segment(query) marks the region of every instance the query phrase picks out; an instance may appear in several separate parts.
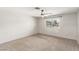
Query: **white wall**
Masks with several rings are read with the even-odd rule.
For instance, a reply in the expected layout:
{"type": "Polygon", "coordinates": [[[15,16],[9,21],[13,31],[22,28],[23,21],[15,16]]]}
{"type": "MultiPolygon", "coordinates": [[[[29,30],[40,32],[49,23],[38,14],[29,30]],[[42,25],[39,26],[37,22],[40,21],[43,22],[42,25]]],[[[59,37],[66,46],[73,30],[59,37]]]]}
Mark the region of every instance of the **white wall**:
{"type": "Polygon", "coordinates": [[[22,37],[28,36],[36,33],[36,20],[30,16],[27,15],[26,12],[24,12],[23,10],[19,10],[18,8],[0,8],[0,43],[4,43],[4,42],[11,41],[11,40],[14,40],[22,37]],[[23,11],[23,12],[22,11],[23,11]]]}
{"type": "Polygon", "coordinates": [[[39,33],[41,33],[50,35],[57,36],[71,39],[76,39],[76,33],[77,19],[77,14],[75,13],[71,13],[73,14],[66,14],[62,15],[62,19],[60,24],[60,28],[50,28],[46,27],[46,25],[45,21],[49,19],[40,19],[39,22],[39,31],[38,29],[39,33]]]}
{"type": "Polygon", "coordinates": [[[79,12],[78,10],[77,17],[77,40],[79,44],[79,12]]]}

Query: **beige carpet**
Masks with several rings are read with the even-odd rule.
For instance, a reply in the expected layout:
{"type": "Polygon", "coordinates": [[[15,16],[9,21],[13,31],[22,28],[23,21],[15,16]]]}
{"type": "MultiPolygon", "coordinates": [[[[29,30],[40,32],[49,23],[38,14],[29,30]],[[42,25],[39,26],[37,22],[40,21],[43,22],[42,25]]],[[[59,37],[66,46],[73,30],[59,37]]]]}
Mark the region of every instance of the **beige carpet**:
{"type": "Polygon", "coordinates": [[[0,51],[78,51],[79,50],[79,46],[75,40],[66,39],[62,39],[54,37],[47,36],[39,34],[40,35],[35,35],[28,37],[24,37],[26,38],[19,39],[5,43],[0,45],[0,51]]]}

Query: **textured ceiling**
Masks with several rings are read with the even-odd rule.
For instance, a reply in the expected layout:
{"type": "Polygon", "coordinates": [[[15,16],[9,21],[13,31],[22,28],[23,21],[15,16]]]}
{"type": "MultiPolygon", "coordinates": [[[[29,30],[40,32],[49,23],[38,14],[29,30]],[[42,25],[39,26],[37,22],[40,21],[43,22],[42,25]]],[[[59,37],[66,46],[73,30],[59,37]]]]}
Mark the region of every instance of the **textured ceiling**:
{"type": "MultiPolygon", "coordinates": [[[[45,14],[46,13],[53,15],[63,14],[70,13],[77,12],[77,11],[79,8],[77,7],[40,7],[40,8],[45,10],[45,14]]],[[[26,10],[27,10],[29,15],[36,16],[40,16],[40,10],[37,10],[33,7],[25,7],[27,8],[22,8],[26,10]]]]}
{"type": "MultiPolygon", "coordinates": [[[[51,15],[56,15],[61,14],[70,13],[77,12],[77,11],[79,8],[77,7],[40,7],[40,8],[45,10],[45,13],[51,13],[51,15]]],[[[34,16],[40,16],[41,11],[40,10],[36,10],[35,7],[13,7],[15,8],[11,7],[7,8],[7,7],[3,9],[5,9],[14,10],[19,12],[23,11],[21,12],[27,13],[27,15],[34,16]]],[[[0,10],[2,9],[1,7],[0,10]]]]}

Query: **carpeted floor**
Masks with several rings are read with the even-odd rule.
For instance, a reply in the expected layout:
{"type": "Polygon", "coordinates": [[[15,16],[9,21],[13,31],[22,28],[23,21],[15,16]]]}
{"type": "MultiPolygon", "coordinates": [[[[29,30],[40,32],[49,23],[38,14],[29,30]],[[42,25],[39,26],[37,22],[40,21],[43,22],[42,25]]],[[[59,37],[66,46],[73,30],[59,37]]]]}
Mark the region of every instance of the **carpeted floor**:
{"type": "Polygon", "coordinates": [[[79,51],[79,46],[75,40],[65,39],[61,39],[56,37],[52,37],[39,34],[38,35],[34,35],[29,37],[27,37],[20,39],[14,40],[0,45],[0,51],[79,51]]]}

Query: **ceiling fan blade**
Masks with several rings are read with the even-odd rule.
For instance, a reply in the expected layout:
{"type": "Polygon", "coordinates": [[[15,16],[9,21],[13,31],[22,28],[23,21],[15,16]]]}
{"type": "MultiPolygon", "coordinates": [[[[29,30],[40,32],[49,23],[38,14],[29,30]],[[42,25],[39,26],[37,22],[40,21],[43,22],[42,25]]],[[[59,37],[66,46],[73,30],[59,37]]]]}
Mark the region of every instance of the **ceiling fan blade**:
{"type": "Polygon", "coordinates": [[[52,15],[52,13],[46,13],[43,15],[52,15]]]}
{"type": "Polygon", "coordinates": [[[51,13],[46,13],[42,16],[51,16],[53,14],[51,13]]]}

